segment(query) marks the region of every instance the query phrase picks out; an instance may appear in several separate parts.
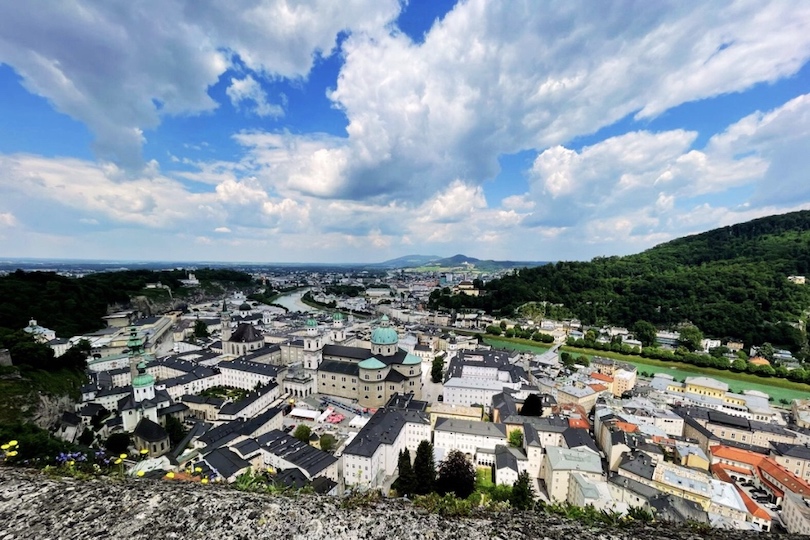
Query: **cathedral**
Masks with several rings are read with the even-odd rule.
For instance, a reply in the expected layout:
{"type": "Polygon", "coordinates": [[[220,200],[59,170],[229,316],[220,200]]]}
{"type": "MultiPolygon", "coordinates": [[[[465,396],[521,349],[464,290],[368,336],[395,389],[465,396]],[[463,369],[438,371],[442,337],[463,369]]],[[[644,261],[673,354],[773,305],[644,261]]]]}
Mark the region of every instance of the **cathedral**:
{"type": "MultiPolygon", "coordinates": [[[[393,394],[413,394],[415,399],[422,399],[421,359],[399,348],[397,331],[391,327],[387,316],[383,316],[378,327],[374,328],[371,335],[371,348],[353,347],[335,344],[325,344],[324,336],[319,332],[316,321],[310,319],[307,323],[307,334],[304,338],[304,367],[315,375],[318,393],[353,400],[363,407],[374,408],[382,407],[393,394]]],[[[341,317],[336,317],[333,324],[331,341],[338,343],[346,339],[341,317]]]]}

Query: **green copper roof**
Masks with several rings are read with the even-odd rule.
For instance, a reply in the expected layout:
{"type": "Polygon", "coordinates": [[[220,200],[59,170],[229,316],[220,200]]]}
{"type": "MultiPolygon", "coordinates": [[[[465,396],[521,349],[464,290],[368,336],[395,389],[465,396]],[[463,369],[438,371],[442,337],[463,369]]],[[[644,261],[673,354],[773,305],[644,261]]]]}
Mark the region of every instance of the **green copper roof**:
{"type": "Polygon", "coordinates": [[[372,331],[371,340],[372,344],[379,345],[392,345],[398,343],[398,336],[396,331],[389,326],[389,320],[387,316],[383,315],[380,322],[380,326],[376,328],[372,331]]]}
{"type": "Polygon", "coordinates": [[[136,376],[132,383],[133,388],[142,388],[150,386],[154,384],[155,380],[153,376],[147,373],[143,373],[136,376]]]}
{"type": "Polygon", "coordinates": [[[381,369],[386,367],[384,363],[374,357],[362,361],[358,364],[359,368],[364,369],[381,369]]]}
{"type": "Polygon", "coordinates": [[[409,353],[409,355],[408,353],[403,361],[403,365],[414,365],[421,364],[421,358],[409,353]]]}
{"type": "Polygon", "coordinates": [[[313,328],[317,327],[317,322],[315,319],[311,318],[309,318],[306,322],[306,326],[309,328],[313,328]]]}
{"type": "Polygon", "coordinates": [[[335,312],[333,315],[333,321],[342,321],[344,318],[343,314],[339,312],[335,312]]]}

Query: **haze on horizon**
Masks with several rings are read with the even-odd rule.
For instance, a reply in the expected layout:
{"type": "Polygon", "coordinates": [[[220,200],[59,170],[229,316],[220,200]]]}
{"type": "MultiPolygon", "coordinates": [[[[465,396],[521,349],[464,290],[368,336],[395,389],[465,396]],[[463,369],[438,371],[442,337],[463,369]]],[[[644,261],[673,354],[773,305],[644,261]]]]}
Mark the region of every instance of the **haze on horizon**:
{"type": "Polygon", "coordinates": [[[350,0],[203,2],[188,0],[77,2],[0,3],[0,257],[138,260],[369,263],[411,254],[464,255],[497,260],[565,260],[634,253],[669,239],[767,215],[810,208],[810,65],[810,3],[799,0],[696,2],[533,2],[350,0]]]}

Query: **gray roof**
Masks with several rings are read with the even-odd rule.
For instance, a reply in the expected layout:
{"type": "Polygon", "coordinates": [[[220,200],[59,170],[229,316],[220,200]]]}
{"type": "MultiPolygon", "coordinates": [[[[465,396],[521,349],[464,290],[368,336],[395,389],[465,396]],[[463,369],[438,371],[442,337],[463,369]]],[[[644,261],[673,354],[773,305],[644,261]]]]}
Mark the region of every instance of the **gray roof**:
{"type": "Polygon", "coordinates": [[[652,462],[652,458],[646,454],[638,452],[634,452],[623,456],[618,468],[646,479],[652,480],[655,468],[652,462]]]}
{"type": "MultiPolygon", "coordinates": [[[[344,450],[344,455],[347,454],[371,457],[382,444],[393,444],[404,426],[409,422],[425,424],[430,424],[429,418],[421,411],[385,407],[377,410],[371,418],[344,450]]],[[[437,424],[443,419],[438,419],[437,424]]]]}
{"type": "Polygon", "coordinates": [[[246,323],[241,323],[233,333],[228,341],[233,342],[247,343],[250,342],[263,341],[263,336],[260,330],[257,329],[254,325],[246,323]]]}
{"type": "Polygon", "coordinates": [[[654,488],[631,478],[619,475],[614,473],[609,476],[608,482],[627,489],[635,494],[648,500],[660,494],[661,492],[654,488]]]}
{"type": "Polygon", "coordinates": [[[268,364],[255,362],[240,358],[231,361],[223,362],[218,365],[220,369],[232,369],[240,371],[262,375],[274,378],[278,377],[279,368],[276,366],[268,364]]]}
{"type": "Polygon", "coordinates": [[[319,371],[359,377],[359,364],[354,362],[348,362],[333,360],[323,360],[317,369],[319,371]]]}
{"type": "Polygon", "coordinates": [[[810,460],[810,448],[804,445],[791,444],[780,442],[771,442],[771,446],[774,454],[782,456],[785,456],[799,459],[810,460]]]}
{"type": "Polygon", "coordinates": [[[556,471],[568,470],[595,473],[603,473],[600,457],[588,450],[580,449],[570,449],[554,446],[550,446],[546,448],[546,452],[549,465],[556,471]]]}
{"type": "Polygon", "coordinates": [[[262,449],[287,461],[306,472],[312,478],[337,461],[336,457],[299,440],[292,436],[279,430],[272,430],[256,438],[258,443],[262,449]]]}
{"type": "Polygon", "coordinates": [[[148,442],[157,442],[169,437],[163,427],[147,418],[142,418],[137,425],[133,433],[135,435],[148,442]]]}
{"type": "Polygon", "coordinates": [[[495,445],[495,464],[496,470],[509,469],[519,473],[517,456],[512,452],[510,448],[504,445],[495,445]]]}
{"type": "Polygon", "coordinates": [[[255,391],[250,392],[242,399],[224,404],[221,408],[219,412],[224,415],[236,415],[269,393],[273,392],[278,386],[275,382],[271,382],[255,391]]]}
{"type": "Polygon", "coordinates": [[[220,476],[226,478],[232,476],[243,469],[251,467],[251,464],[242,458],[238,454],[227,448],[217,448],[204,456],[204,459],[213,470],[220,476]]]}
{"type": "Polygon", "coordinates": [[[587,429],[581,428],[568,428],[563,433],[565,444],[568,448],[586,447],[592,450],[598,454],[599,450],[593,438],[587,429]]]}
{"type": "Polygon", "coordinates": [[[507,426],[503,423],[498,423],[466,420],[453,418],[437,418],[434,428],[435,432],[442,431],[462,433],[479,436],[485,436],[499,438],[503,438],[507,436],[507,426]]]}

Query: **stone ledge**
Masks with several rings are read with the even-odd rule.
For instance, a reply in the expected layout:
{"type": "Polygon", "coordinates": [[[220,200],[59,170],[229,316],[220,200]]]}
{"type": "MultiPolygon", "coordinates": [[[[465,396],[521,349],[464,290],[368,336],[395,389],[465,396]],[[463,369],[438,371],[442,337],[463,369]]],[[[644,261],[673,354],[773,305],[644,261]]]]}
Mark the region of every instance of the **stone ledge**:
{"type": "Polygon", "coordinates": [[[638,538],[684,540],[711,538],[734,540],[755,538],[760,535],[730,531],[699,532],[658,524],[630,529],[602,530],[553,516],[529,513],[506,513],[471,519],[446,519],[422,512],[401,501],[385,501],[367,507],[342,508],[339,499],[309,495],[287,497],[245,493],[223,486],[162,481],[55,478],[37,472],[0,467],[0,540],[32,539],[36,540],[106,538],[134,540],[193,539],[240,540],[285,538],[307,540],[329,539],[388,540],[424,538],[429,539],[494,539],[513,540],[546,539],[584,540],[638,538]]]}

